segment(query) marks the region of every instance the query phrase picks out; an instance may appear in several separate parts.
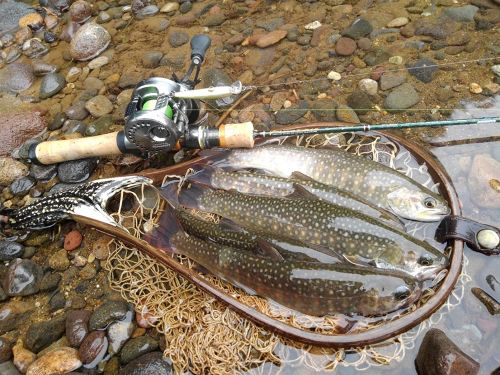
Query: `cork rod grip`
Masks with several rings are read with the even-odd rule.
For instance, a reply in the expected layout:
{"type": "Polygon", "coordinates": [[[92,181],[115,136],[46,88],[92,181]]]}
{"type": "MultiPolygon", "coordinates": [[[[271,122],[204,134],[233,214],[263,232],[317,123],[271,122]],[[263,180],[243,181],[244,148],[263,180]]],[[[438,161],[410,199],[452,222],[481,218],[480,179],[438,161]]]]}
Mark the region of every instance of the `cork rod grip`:
{"type": "Polygon", "coordinates": [[[221,125],[219,128],[220,146],[227,148],[253,148],[254,144],[254,128],[252,122],[246,122],[242,123],[230,124],[221,125]]]}
{"type": "Polygon", "coordinates": [[[117,138],[118,131],[112,133],[91,137],[66,140],[52,141],[42,142],[36,146],[35,151],[36,161],[42,164],[51,164],[71,160],[108,155],[118,155],[122,153],[118,147],[117,138]]]}

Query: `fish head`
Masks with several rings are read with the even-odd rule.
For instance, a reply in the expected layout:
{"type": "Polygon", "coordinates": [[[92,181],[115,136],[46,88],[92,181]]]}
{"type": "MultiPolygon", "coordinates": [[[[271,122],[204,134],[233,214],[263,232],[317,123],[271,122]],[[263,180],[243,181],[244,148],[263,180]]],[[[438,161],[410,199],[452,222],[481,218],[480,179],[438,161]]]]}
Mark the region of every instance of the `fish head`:
{"type": "Polygon", "coordinates": [[[406,187],[400,187],[387,195],[388,204],[391,210],[397,215],[407,219],[419,221],[429,222],[441,220],[442,218],[450,213],[450,209],[447,203],[442,197],[437,194],[419,189],[410,189],[406,187]]]}

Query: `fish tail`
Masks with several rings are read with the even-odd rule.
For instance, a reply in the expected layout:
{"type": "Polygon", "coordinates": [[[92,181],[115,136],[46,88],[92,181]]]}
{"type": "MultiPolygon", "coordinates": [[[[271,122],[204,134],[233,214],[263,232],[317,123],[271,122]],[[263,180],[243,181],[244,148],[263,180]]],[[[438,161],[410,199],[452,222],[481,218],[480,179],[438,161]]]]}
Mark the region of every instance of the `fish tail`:
{"type": "Polygon", "coordinates": [[[204,194],[211,191],[211,189],[203,185],[199,184],[189,184],[189,186],[181,190],[178,196],[178,201],[183,207],[194,209],[203,210],[203,206],[201,202],[201,198],[202,198],[204,194]]]}
{"type": "Polygon", "coordinates": [[[166,184],[161,187],[160,192],[162,197],[173,207],[178,207],[179,205],[179,183],[178,181],[174,181],[166,184]]]}
{"type": "Polygon", "coordinates": [[[175,245],[175,239],[181,236],[186,236],[175,214],[174,208],[170,207],[167,207],[160,217],[158,224],[154,231],[146,235],[148,239],[147,240],[151,245],[164,250],[169,253],[180,254],[175,245]]]}

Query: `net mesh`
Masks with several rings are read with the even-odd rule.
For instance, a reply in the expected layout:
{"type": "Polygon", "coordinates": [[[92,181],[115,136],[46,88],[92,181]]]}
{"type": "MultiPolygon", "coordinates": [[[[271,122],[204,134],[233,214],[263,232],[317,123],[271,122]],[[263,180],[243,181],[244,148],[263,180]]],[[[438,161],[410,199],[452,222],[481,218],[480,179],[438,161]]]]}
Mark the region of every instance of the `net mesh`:
{"type": "MultiPolygon", "coordinates": [[[[114,239],[109,245],[110,255],[105,265],[111,287],[120,292],[125,299],[134,304],[138,313],[166,337],[165,356],[171,358],[176,372],[181,373],[189,370],[193,373],[229,374],[246,372],[254,374],[276,373],[279,369],[304,367],[313,371],[333,371],[339,366],[366,370],[375,366],[383,366],[403,359],[407,350],[413,348],[416,338],[430,327],[440,322],[444,315],[460,303],[464,293],[464,285],[471,279],[466,272],[467,260],[455,289],[446,302],[432,317],[411,330],[380,344],[351,349],[339,349],[319,348],[292,341],[264,330],[231,310],[209,295],[199,290],[187,280],[149,256],[114,239]]],[[[360,136],[350,133],[295,138],[284,140],[308,147],[339,147],[398,169],[432,189],[437,189],[425,166],[418,164],[407,150],[386,139],[376,136],[360,136]]],[[[133,191],[123,190],[117,198],[118,204],[114,217],[136,237],[140,237],[154,227],[162,207],[156,190],[144,186],[133,191]]],[[[331,334],[339,333],[339,317],[334,316],[321,318],[293,314],[284,307],[273,304],[262,298],[249,295],[217,277],[205,276],[214,284],[242,302],[270,316],[302,329],[312,329],[316,332],[331,334]]],[[[359,332],[384,323],[388,319],[395,319],[421,306],[435,292],[432,287],[426,290],[417,305],[401,313],[389,315],[384,319],[368,319],[355,325],[351,332],[359,332]]],[[[406,227],[410,233],[427,239],[428,225],[420,223],[413,223],[406,227]]],[[[188,258],[179,257],[179,262],[191,269],[194,265],[188,258]]],[[[434,281],[434,286],[438,285],[446,273],[441,273],[434,281]]]]}

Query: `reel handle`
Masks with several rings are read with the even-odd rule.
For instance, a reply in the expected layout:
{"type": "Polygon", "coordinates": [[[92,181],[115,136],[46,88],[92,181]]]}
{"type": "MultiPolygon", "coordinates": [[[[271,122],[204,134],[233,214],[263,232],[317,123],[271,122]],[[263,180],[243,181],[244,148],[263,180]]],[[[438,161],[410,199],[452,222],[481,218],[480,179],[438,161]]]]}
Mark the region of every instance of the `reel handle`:
{"type": "Polygon", "coordinates": [[[196,35],[192,38],[190,43],[192,51],[191,52],[191,58],[194,64],[198,65],[203,62],[207,51],[211,44],[211,38],[206,35],[200,34],[196,35]]]}

